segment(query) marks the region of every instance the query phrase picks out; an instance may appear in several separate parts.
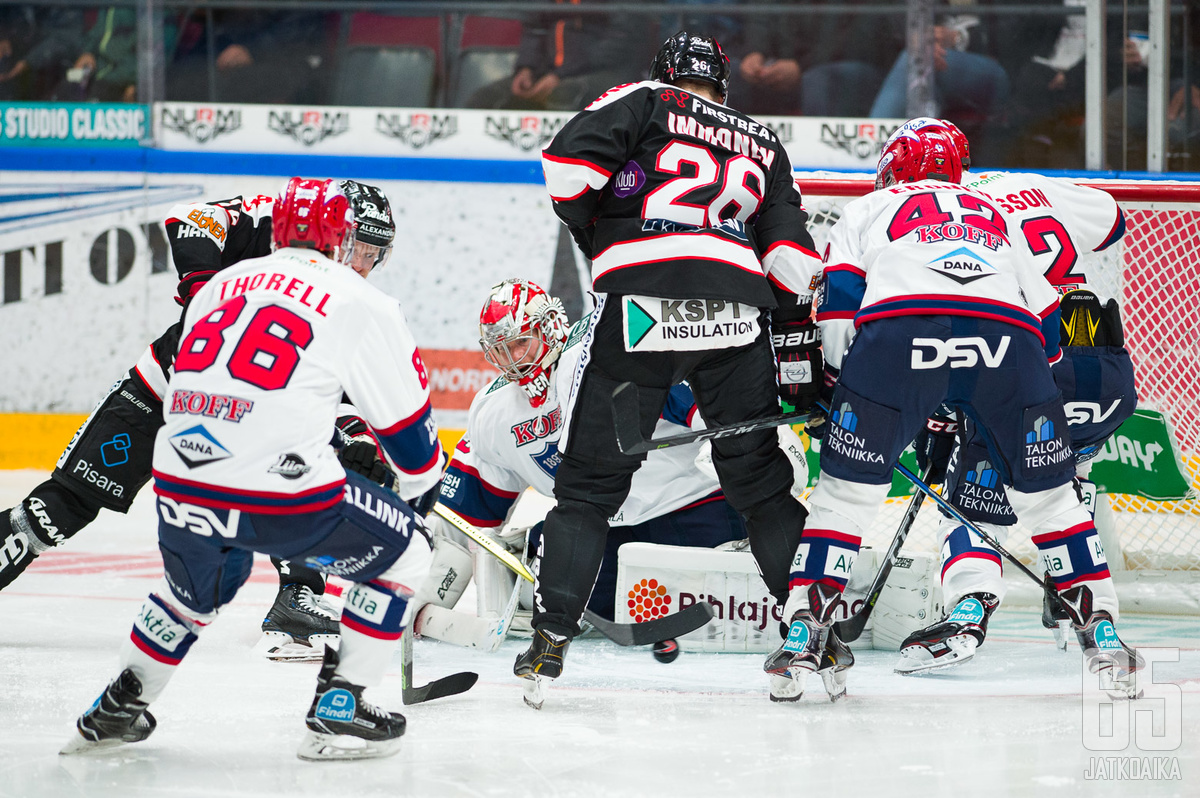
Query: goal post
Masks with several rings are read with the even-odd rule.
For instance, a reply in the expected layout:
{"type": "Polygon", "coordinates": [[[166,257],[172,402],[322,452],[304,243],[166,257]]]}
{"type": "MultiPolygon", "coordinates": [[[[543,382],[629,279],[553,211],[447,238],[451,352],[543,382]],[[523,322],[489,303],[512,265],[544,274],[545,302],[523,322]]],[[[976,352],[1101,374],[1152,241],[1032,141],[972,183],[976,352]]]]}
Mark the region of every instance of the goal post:
{"type": "MultiPolygon", "coordinates": [[[[1094,291],[1119,299],[1127,347],[1133,361],[1139,398],[1138,411],[1109,441],[1096,459],[1091,476],[1101,491],[1098,517],[1117,584],[1167,580],[1192,584],[1200,596],[1200,183],[1079,179],[1079,183],[1109,192],[1125,213],[1127,232],[1121,242],[1102,252],[1088,254],[1083,263],[1094,291]]],[[[871,191],[873,176],[802,172],[796,176],[818,252],[823,252],[828,232],[848,202],[871,191]]],[[[903,499],[891,499],[864,539],[864,545],[887,546],[903,511],[903,499]]],[[[938,551],[936,512],[921,515],[905,547],[914,550],[938,551]]],[[[1010,534],[1008,547],[1031,564],[1036,556],[1027,531],[1018,527],[1010,534]]],[[[1172,603],[1150,602],[1154,611],[1200,612],[1200,605],[1194,597],[1172,603]]]]}

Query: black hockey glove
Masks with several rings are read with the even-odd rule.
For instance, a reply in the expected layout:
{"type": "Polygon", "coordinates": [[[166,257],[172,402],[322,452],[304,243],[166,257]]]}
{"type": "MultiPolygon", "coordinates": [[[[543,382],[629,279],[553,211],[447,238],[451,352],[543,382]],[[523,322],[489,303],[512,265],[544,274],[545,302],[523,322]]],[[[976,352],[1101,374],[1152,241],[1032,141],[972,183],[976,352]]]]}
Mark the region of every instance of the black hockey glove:
{"type": "Polygon", "coordinates": [[[776,357],[778,386],[780,398],[796,407],[797,412],[811,408],[820,395],[823,363],[820,347],[820,331],[810,319],[774,322],[771,326],[772,342],[776,357]]]}
{"type": "Polygon", "coordinates": [[[373,441],[367,440],[352,440],[338,451],[338,458],[344,468],[362,475],[374,482],[391,489],[395,481],[394,473],[385,461],[378,456],[377,448],[373,441]]]}
{"type": "Polygon", "coordinates": [[[805,431],[812,438],[819,440],[823,438],[828,427],[828,421],[827,414],[832,403],[832,399],[835,387],[840,374],[840,370],[827,364],[823,368],[818,400],[819,404],[813,408],[813,414],[806,424],[805,431]]]}
{"type": "Polygon", "coordinates": [[[940,412],[928,419],[924,427],[917,436],[913,443],[919,468],[924,473],[927,468],[926,481],[930,484],[938,484],[944,481],[950,459],[956,444],[959,425],[952,410],[948,415],[940,412]]]}

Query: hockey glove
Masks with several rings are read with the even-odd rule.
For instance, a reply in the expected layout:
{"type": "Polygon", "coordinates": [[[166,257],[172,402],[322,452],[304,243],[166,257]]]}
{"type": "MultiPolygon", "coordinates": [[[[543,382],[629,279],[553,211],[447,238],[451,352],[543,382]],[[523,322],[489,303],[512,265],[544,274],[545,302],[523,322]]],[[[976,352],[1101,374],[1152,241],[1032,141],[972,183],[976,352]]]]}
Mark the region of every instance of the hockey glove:
{"type": "Polygon", "coordinates": [[[919,468],[923,473],[928,469],[926,480],[929,484],[938,484],[944,481],[950,459],[956,444],[959,425],[952,411],[945,415],[938,413],[928,419],[925,426],[917,436],[913,443],[919,468]]]}
{"type": "Polygon", "coordinates": [[[778,386],[780,398],[796,407],[797,412],[807,410],[815,403],[820,394],[823,364],[820,346],[820,331],[811,320],[806,319],[802,321],[788,321],[772,323],[772,342],[776,357],[778,386]]]}
{"type": "Polygon", "coordinates": [[[377,448],[374,442],[369,440],[352,440],[338,451],[338,458],[344,468],[357,473],[385,487],[391,488],[395,481],[395,474],[384,460],[379,457],[377,448]]]}
{"type": "Polygon", "coordinates": [[[810,437],[818,440],[823,439],[828,426],[827,414],[832,403],[832,399],[835,387],[841,371],[831,365],[825,364],[823,371],[817,406],[813,408],[813,414],[806,423],[805,430],[810,437]]]}

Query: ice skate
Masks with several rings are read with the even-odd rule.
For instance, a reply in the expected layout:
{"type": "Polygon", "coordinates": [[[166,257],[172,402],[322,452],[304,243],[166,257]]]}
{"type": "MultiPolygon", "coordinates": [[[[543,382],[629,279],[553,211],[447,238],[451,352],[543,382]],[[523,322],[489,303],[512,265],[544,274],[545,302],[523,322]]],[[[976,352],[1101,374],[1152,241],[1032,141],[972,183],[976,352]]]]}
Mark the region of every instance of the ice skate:
{"type": "Polygon", "coordinates": [[[308,587],[300,584],[293,583],[281,586],[274,603],[262,623],[263,637],[258,646],[267,658],[276,661],[320,661],[325,645],[336,648],[340,641],[339,615],[308,587]]]}
{"type": "MultiPolygon", "coordinates": [[[[806,589],[807,606],[792,613],[787,637],[780,649],[769,655],[763,667],[770,676],[770,700],[780,702],[798,701],[802,696],[809,675],[821,669],[834,606],[841,592],[820,584],[812,584],[806,589]]],[[[831,665],[830,681],[826,681],[827,689],[832,685],[831,699],[835,700],[845,692],[845,669],[848,665],[840,669],[831,665]],[[841,684],[837,683],[840,674],[841,684]]],[[[785,611],[794,601],[790,596],[785,611]]]]}
{"type": "Polygon", "coordinates": [[[828,633],[817,674],[821,676],[823,683],[831,702],[836,702],[846,695],[847,670],[856,663],[854,656],[848,645],[839,638],[832,624],[828,633]]]}
{"type": "Polygon", "coordinates": [[[76,726],[78,734],[60,750],[61,756],[95,752],[146,739],[156,729],[156,720],[147,710],[148,703],[139,700],[143,689],[140,681],[131,670],[127,669],[112,681],[96,701],[77,721],[76,726]]]}
{"type": "Polygon", "coordinates": [[[1057,649],[1061,651],[1067,651],[1069,640],[1069,633],[1071,629],[1071,619],[1060,598],[1051,599],[1051,594],[1043,593],[1043,610],[1041,619],[1043,627],[1052,631],[1057,649]]]}
{"type": "Polygon", "coordinates": [[[1116,632],[1111,615],[1107,611],[1093,609],[1093,598],[1091,590],[1084,584],[1059,593],[1087,662],[1089,671],[1098,675],[1100,688],[1104,690],[1113,698],[1140,698],[1142,693],[1137,683],[1139,670],[1144,667],[1144,662],[1134,649],[1121,641],[1116,632]]]}
{"type": "Polygon", "coordinates": [[[310,761],[342,761],[385,757],[396,753],[400,746],[400,740],[406,729],[406,719],[402,714],[387,712],[362,698],[363,687],[351,683],[335,674],[339,653],[326,646],[321,669],[317,678],[317,690],[306,718],[306,725],[309,730],[297,753],[300,759],[310,761]]]}
{"type": "Polygon", "coordinates": [[[972,659],[976,650],[985,638],[988,620],[999,604],[998,598],[990,593],[974,593],[963,597],[943,621],[912,634],[901,643],[901,657],[894,670],[901,675],[917,675],[964,664],[972,659]]]}
{"type": "Polygon", "coordinates": [[[535,709],[541,710],[544,700],[544,680],[555,680],[562,672],[564,658],[572,638],[568,635],[558,634],[539,626],[535,631],[529,648],[518,656],[514,664],[514,674],[526,681],[524,685],[524,700],[526,704],[535,709]]]}

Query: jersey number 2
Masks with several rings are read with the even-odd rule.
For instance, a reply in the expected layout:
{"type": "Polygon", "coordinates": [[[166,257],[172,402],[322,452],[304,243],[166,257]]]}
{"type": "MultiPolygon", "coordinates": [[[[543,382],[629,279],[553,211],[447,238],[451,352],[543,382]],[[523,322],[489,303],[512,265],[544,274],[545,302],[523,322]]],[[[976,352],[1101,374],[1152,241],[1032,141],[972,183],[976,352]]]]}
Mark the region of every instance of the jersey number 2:
{"type": "MultiPolygon", "coordinates": [[[[269,305],[259,309],[251,319],[229,356],[227,368],[232,377],[264,390],[277,390],[287,385],[299,361],[299,350],[307,347],[313,338],[311,325],[301,317],[281,306],[269,305]]],[[[240,296],[225,303],[196,323],[181,344],[175,363],[176,372],[201,372],[214,364],[224,344],[224,332],[235,323],[246,307],[246,297],[240,296]]]]}

